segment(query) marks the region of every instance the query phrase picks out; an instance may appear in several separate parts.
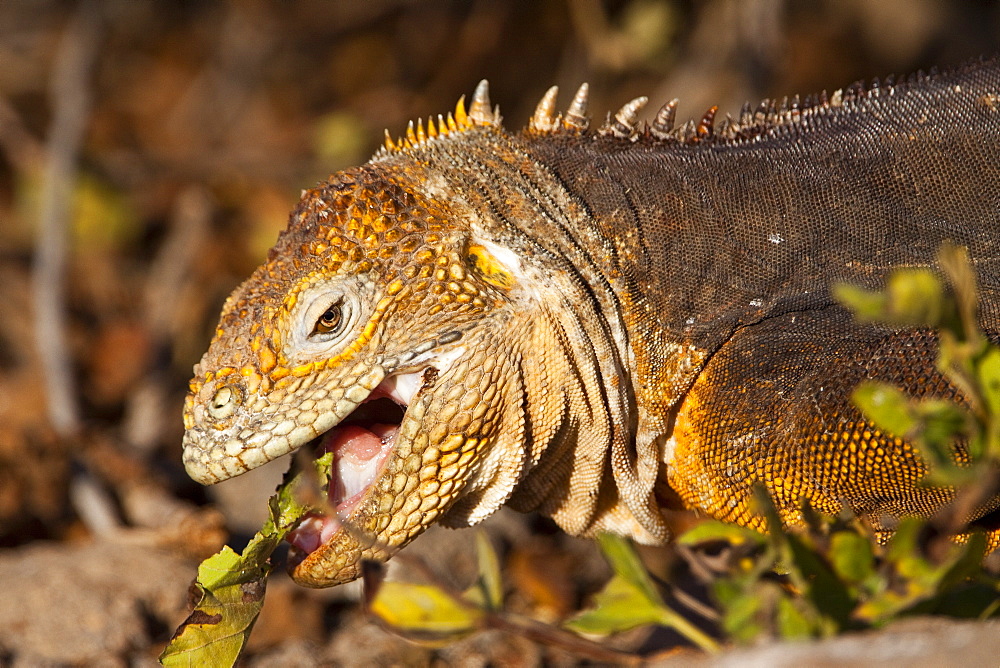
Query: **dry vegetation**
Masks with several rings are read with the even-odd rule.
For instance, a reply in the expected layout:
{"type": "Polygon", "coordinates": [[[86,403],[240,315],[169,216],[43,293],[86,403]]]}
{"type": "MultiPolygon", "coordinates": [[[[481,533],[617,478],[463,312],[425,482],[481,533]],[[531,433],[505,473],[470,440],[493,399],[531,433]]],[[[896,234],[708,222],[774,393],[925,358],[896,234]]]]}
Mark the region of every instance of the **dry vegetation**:
{"type": "MultiPolygon", "coordinates": [[[[151,663],[185,613],[185,592],[197,562],[227,540],[238,547],[258,525],[276,478],[266,470],[208,491],[187,479],[180,464],[180,409],[191,367],[206,346],[224,297],[260,261],[300,192],[336,169],[368,159],[388,127],[397,135],[410,119],[445,111],[486,76],[511,128],[520,127],[547,86],[559,83],[565,96],[581,81],[590,81],[593,109],[611,109],[642,93],[655,101],[681,97],[681,117],[697,115],[713,103],[732,113],[746,100],[835,88],[860,78],[950,64],[996,50],[1000,11],[993,3],[914,0],[792,2],[788,0],[432,2],[428,0],[175,2],[4,0],[0,4],[0,533],[0,666],[43,662],[116,665],[151,663]]],[[[444,649],[410,646],[361,617],[353,602],[357,588],[307,593],[276,577],[247,659],[250,665],[466,662],[476,659],[502,665],[573,664],[575,655],[497,630],[444,649]]],[[[511,606],[538,619],[558,619],[577,609],[606,573],[592,546],[558,536],[546,521],[503,514],[488,524],[513,589],[511,606]]],[[[413,546],[436,568],[460,580],[475,573],[466,535],[440,531],[413,546]]],[[[673,638],[636,636],[622,641],[654,651],[669,647],[673,638]]],[[[671,569],[671,554],[648,551],[661,573],[671,569]]]]}

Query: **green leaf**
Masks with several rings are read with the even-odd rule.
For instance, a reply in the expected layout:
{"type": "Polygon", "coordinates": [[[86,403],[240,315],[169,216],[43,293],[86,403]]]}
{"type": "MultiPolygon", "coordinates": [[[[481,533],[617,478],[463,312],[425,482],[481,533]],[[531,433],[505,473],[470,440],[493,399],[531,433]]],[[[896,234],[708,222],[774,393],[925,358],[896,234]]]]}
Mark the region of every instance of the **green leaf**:
{"type": "Polygon", "coordinates": [[[710,520],[701,523],[685,532],[676,539],[679,544],[692,546],[710,542],[724,541],[733,545],[757,545],[762,546],[767,544],[768,540],[765,535],[755,530],[735,524],[731,524],[710,520]]]}
{"type": "Polygon", "coordinates": [[[848,582],[858,585],[863,584],[875,575],[875,565],[873,548],[870,539],[853,531],[837,531],[831,536],[829,553],[832,566],[839,577],[848,582]]]}
{"type": "MultiPolygon", "coordinates": [[[[270,515],[261,532],[269,536],[275,548],[285,537],[312,508],[308,505],[300,503],[295,496],[297,488],[302,483],[302,474],[297,475],[289,481],[286,473],[286,478],[278,488],[275,494],[270,497],[268,503],[270,515]]],[[[251,541],[252,546],[255,541],[251,541]]]]}
{"type": "Polygon", "coordinates": [[[648,600],[657,603],[662,601],[646,570],[634,549],[626,539],[610,533],[603,533],[598,536],[598,541],[602,551],[616,575],[632,585],[648,600]]]}
{"type": "Polygon", "coordinates": [[[315,459],[314,463],[317,479],[324,488],[329,484],[334,455],[333,451],[328,451],[321,456],[315,459]]]}
{"type": "Polygon", "coordinates": [[[778,631],[783,639],[802,639],[814,636],[814,626],[806,614],[796,605],[796,601],[787,597],[780,597],[777,604],[777,621],[778,631]]]}
{"type": "Polygon", "coordinates": [[[759,620],[766,593],[776,593],[771,582],[759,582],[745,589],[733,581],[724,579],[715,581],[712,588],[713,592],[723,609],[722,626],[728,636],[742,642],[749,642],[760,636],[763,630],[759,620]]]}
{"type": "Polygon", "coordinates": [[[964,582],[982,570],[981,565],[986,553],[987,541],[985,534],[980,530],[972,533],[964,544],[954,545],[955,554],[950,562],[944,565],[938,583],[938,590],[958,587],[964,582]]]}
{"type": "Polygon", "coordinates": [[[809,546],[798,535],[788,534],[787,541],[791,574],[798,587],[802,589],[814,609],[823,617],[832,621],[838,629],[844,627],[855,604],[852,595],[844,583],[839,580],[820,554],[809,546]]]}
{"type": "Polygon", "coordinates": [[[445,636],[451,638],[467,635],[477,628],[484,613],[481,609],[457,600],[455,596],[436,586],[388,581],[382,584],[370,607],[371,611],[388,624],[400,631],[425,635],[445,636]]]}
{"type": "Polygon", "coordinates": [[[986,539],[982,533],[973,533],[965,544],[955,544],[942,564],[933,564],[923,557],[919,550],[919,535],[925,525],[924,521],[909,517],[902,522],[888,545],[887,560],[895,569],[894,585],[857,608],[856,617],[877,625],[904,614],[946,613],[955,616],[977,616],[988,608],[982,601],[982,590],[973,586],[969,578],[983,578],[988,581],[993,580],[982,573],[982,560],[985,553],[986,539]],[[961,599],[955,592],[971,591],[967,606],[962,604],[961,599]]]}
{"type": "Polygon", "coordinates": [[[877,382],[865,382],[858,386],[853,395],[853,401],[861,410],[867,419],[881,430],[898,437],[904,437],[913,430],[917,423],[910,406],[910,399],[902,392],[889,384],[877,382]]]}
{"type": "Polygon", "coordinates": [[[991,346],[978,362],[977,373],[981,391],[988,413],[993,416],[1000,416],[1000,348],[991,346]]]}
{"type": "Polygon", "coordinates": [[[965,409],[952,401],[932,399],[916,403],[916,410],[921,422],[921,431],[919,441],[927,444],[930,449],[925,455],[930,457],[932,465],[949,465],[953,463],[950,446],[958,439],[966,436],[969,415],[965,409]]]}
{"type": "Polygon", "coordinates": [[[655,601],[649,599],[641,589],[621,576],[615,574],[602,591],[595,596],[595,607],[576,616],[565,625],[578,632],[604,636],[646,625],[661,623],[662,616],[659,604],[655,601]]]}
{"type": "Polygon", "coordinates": [[[940,322],[944,308],[943,303],[944,291],[940,280],[928,269],[901,269],[893,272],[888,281],[887,289],[891,321],[900,324],[919,326],[935,326],[940,322]]]}
{"type": "Polygon", "coordinates": [[[920,538],[926,526],[926,521],[916,517],[905,517],[899,521],[898,526],[886,545],[885,560],[894,566],[899,573],[909,579],[925,579],[933,568],[921,555],[920,538]]]}
{"type": "Polygon", "coordinates": [[[860,321],[875,321],[904,326],[937,326],[943,319],[946,309],[943,286],[938,278],[927,268],[899,269],[890,275],[884,291],[873,292],[848,284],[836,284],[832,289],[834,297],[852,311],[860,321]]]}
{"type": "Polygon", "coordinates": [[[985,619],[995,615],[1000,605],[1000,598],[998,598],[997,584],[994,580],[992,583],[967,582],[943,592],[934,602],[934,614],[967,619],[985,619]]]}
{"type": "Polygon", "coordinates": [[[227,547],[201,563],[195,585],[201,596],[194,610],[180,626],[159,658],[163,666],[219,666],[234,665],[241,653],[263,605],[267,577],[271,569],[270,556],[279,544],[310,509],[294,499],[294,490],[300,479],[299,475],[290,481],[286,479],[269,501],[270,517],[262,528],[247,545],[241,555],[227,547]]]}
{"type": "Polygon", "coordinates": [[[600,546],[614,573],[604,589],[595,596],[595,607],[578,615],[566,623],[567,627],[578,632],[599,635],[606,635],[650,624],[658,624],[672,628],[705,651],[713,652],[718,650],[717,643],[696,627],[664,604],[637,554],[628,541],[612,534],[601,534],[598,538],[600,546]]]}
{"type": "Polygon", "coordinates": [[[888,311],[888,297],[880,292],[872,292],[850,284],[836,284],[832,286],[833,296],[842,304],[852,311],[859,320],[866,321],[875,321],[883,319],[888,311]]]}
{"type": "Polygon", "coordinates": [[[503,589],[498,558],[484,532],[480,531],[476,535],[479,575],[475,584],[462,594],[455,594],[439,586],[390,581],[382,583],[370,605],[371,612],[398,631],[433,644],[453,640],[471,633],[478,629],[487,611],[500,611],[503,604],[503,589]]]}
{"type": "Polygon", "coordinates": [[[263,604],[268,569],[261,566],[247,566],[240,555],[227,547],[201,564],[196,585],[202,595],[194,610],[182,624],[160,657],[163,666],[177,666],[234,665],[243,649],[250,632],[263,604]]]}
{"type": "Polygon", "coordinates": [[[599,544],[614,573],[611,579],[602,591],[595,596],[595,608],[584,612],[569,622],[567,626],[579,632],[604,635],[659,622],[662,617],[661,610],[662,602],[648,574],[634,550],[625,539],[615,535],[605,533],[598,536],[599,544]]]}

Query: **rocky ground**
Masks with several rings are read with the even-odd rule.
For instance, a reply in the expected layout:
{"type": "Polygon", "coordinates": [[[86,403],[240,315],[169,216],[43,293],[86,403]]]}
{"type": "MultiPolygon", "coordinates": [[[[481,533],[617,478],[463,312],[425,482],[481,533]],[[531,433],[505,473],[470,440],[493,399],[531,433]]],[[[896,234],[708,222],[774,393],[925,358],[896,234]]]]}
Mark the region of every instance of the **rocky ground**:
{"type": "MultiPolygon", "coordinates": [[[[1000,11],[990,3],[900,0],[798,3],[789,0],[460,2],[409,0],[267,2],[259,0],[165,2],[5,0],[0,4],[0,584],[0,665],[151,665],[188,608],[188,589],[199,561],[227,541],[239,548],[258,527],[283,463],[206,490],[189,481],[180,464],[180,411],[190,370],[206,346],[224,297],[259,262],[283,225],[300,189],[372,154],[387,127],[398,136],[409,120],[447,111],[485,76],[510,128],[521,126],[548,85],[560,84],[564,101],[581,81],[590,81],[594,110],[612,109],[643,93],[656,102],[681,97],[680,117],[698,116],[713,103],[732,113],[746,100],[841,87],[857,79],[953,63],[996,50],[1000,11]]],[[[246,665],[576,665],[588,657],[496,629],[441,647],[414,644],[390,634],[360,612],[357,585],[317,592],[298,588],[279,572],[270,583],[266,606],[246,656],[246,665]]],[[[992,665],[998,656],[996,623],[914,620],[882,632],[806,645],[773,645],[707,658],[661,634],[634,634],[616,642],[665,665],[992,665]]],[[[608,573],[593,544],[561,536],[546,520],[503,512],[485,526],[502,559],[511,610],[537,619],[555,621],[579,609],[608,573]]],[[[407,554],[459,583],[473,578],[472,533],[435,530],[418,540],[407,554]]],[[[671,564],[670,554],[646,552],[651,564],[671,564]]]]}

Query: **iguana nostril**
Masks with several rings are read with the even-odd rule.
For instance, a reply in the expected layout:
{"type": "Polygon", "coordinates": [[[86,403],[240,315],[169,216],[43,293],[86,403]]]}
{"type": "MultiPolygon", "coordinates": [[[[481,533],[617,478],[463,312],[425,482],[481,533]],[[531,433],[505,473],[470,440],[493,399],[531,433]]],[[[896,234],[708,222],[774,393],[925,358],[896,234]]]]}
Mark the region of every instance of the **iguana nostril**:
{"type": "Polygon", "coordinates": [[[208,409],[211,416],[216,419],[223,419],[232,415],[240,401],[240,393],[238,389],[231,386],[223,386],[215,392],[209,404],[208,409]]]}

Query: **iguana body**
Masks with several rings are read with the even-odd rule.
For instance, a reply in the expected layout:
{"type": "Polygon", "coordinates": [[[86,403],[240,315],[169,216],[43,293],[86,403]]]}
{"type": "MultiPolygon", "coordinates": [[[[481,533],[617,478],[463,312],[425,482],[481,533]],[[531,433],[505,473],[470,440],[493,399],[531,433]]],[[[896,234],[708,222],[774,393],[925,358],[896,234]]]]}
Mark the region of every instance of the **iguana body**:
{"type": "Polygon", "coordinates": [[[993,60],[945,73],[746,114],[715,134],[710,113],[695,129],[670,130],[672,106],[666,105],[651,128],[636,130],[634,101],[596,134],[586,133],[584,88],[564,116],[553,115],[554,91],[544,98],[525,133],[504,132],[481,86],[470,108],[411,132],[362,167],[342,172],[306,194],[266,262],[227,302],[216,336],[196,370],[186,411],[185,463],[192,477],[206,484],[234,476],[314,440],[339,461],[330,501],[344,523],[317,516],[305,522],[292,541],[305,555],[292,574],[301,583],[320,587],[358,577],[361,558],[384,559],[436,520],[459,527],[479,521],[504,504],[545,513],[573,535],[609,530],[652,544],[670,538],[663,509],[693,508],[725,520],[760,527],[749,505],[751,485],[760,480],[772,492],[785,521],[795,523],[803,495],[819,509],[836,512],[845,504],[879,523],[885,515],[929,514],[952,498],[951,490],[920,486],[926,468],[912,446],[865,423],[849,396],[862,379],[883,379],[918,397],[955,395],[936,369],[934,333],[858,324],[831,298],[830,285],[843,281],[877,288],[894,267],[930,265],[945,241],[968,246],[980,282],[981,324],[990,333],[1000,328],[1000,64],[993,60]],[[405,414],[386,409],[387,398],[406,407],[405,414]]]}

